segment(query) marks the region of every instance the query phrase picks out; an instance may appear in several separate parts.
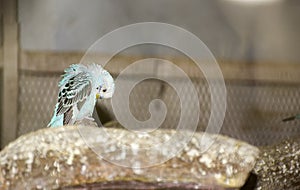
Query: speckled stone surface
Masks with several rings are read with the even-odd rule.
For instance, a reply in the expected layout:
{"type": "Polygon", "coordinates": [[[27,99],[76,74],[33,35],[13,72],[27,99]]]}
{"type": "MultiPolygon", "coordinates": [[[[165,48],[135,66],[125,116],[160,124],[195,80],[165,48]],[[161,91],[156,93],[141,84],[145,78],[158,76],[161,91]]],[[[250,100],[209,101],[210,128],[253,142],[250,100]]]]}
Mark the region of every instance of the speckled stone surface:
{"type": "Polygon", "coordinates": [[[261,151],[260,156],[257,162],[253,171],[257,176],[257,185],[256,189],[259,190],[299,190],[300,188],[300,138],[295,138],[283,141],[275,145],[266,147],[260,147],[261,151]]]}
{"type": "MultiPolygon", "coordinates": [[[[29,134],[23,135],[3,149],[0,153],[0,183],[3,189],[56,189],[90,183],[117,183],[135,182],[149,184],[167,184],[171,185],[182,184],[189,184],[191,189],[208,188],[212,187],[216,189],[241,187],[247,178],[249,173],[253,168],[260,151],[255,147],[243,142],[220,135],[208,135],[208,138],[215,141],[206,152],[201,153],[201,148],[199,140],[203,134],[201,133],[195,133],[188,145],[176,156],[162,164],[145,168],[131,168],[118,166],[108,162],[96,154],[87,146],[86,141],[90,144],[99,144],[105,139],[100,137],[87,139],[83,140],[76,126],[68,126],[59,128],[45,128],[29,134]]],[[[108,128],[107,131],[112,135],[116,134],[116,137],[122,137],[122,144],[127,144],[129,148],[124,152],[117,152],[113,154],[114,158],[134,160],[134,147],[145,145],[150,146],[153,141],[153,137],[150,141],[145,138],[123,129],[108,128]]],[[[167,138],[177,132],[170,130],[157,130],[151,133],[159,142],[167,138]]],[[[98,127],[89,127],[89,134],[97,134],[98,127]]],[[[115,144],[110,148],[112,152],[123,146],[115,144]]],[[[142,163],[136,163],[138,167],[142,163]]],[[[140,159],[150,159],[146,157],[140,159]]],[[[104,152],[108,150],[99,150],[104,152]]]]}

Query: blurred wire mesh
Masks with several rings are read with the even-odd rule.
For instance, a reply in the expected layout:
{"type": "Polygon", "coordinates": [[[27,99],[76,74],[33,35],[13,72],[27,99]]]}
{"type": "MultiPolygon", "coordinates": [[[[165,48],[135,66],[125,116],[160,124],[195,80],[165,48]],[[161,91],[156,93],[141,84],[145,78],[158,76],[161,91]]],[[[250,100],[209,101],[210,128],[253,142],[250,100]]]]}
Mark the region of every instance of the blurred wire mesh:
{"type": "MultiPolygon", "coordinates": [[[[300,132],[300,128],[298,122],[282,123],[282,118],[299,112],[300,98],[299,100],[300,92],[297,85],[280,84],[268,82],[240,81],[226,80],[227,94],[227,110],[221,133],[236,138],[243,140],[255,145],[268,145],[288,137],[292,137],[300,132]]],[[[18,136],[31,131],[46,127],[51,118],[56,101],[58,88],[57,84],[60,78],[60,73],[43,73],[31,71],[19,71],[19,93],[18,136]]],[[[172,87],[162,81],[149,79],[138,84],[133,90],[130,95],[130,108],[133,115],[139,120],[146,120],[151,116],[147,109],[151,100],[158,98],[164,101],[168,109],[166,118],[161,128],[176,128],[179,120],[181,111],[180,106],[180,101],[176,93],[172,87]]],[[[199,125],[197,130],[201,131],[205,130],[210,114],[210,94],[208,84],[204,79],[198,78],[192,78],[193,83],[198,93],[200,104],[201,112],[199,120],[199,125]]],[[[97,105],[102,123],[115,119],[110,100],[101,100],[97,105]]],[[[125,80],[132,80],[131,76],[127,76],[125,80]]],[[[189,97],[189,92],[185,94],[189,97]]]]}
{"type": "MultiPolygon", "coordinates": [[[[42,68],[40,64],[52,68],[60,65],[63,61],[54,55],[43,57],[43,52],[64,52],[64,57],[72,57],[65,52],[74,51],[84,51],[101,36],[121,26],[147,20],[170,23],[180,26],[192,32],[203,40],[217,57],[240,62],[239,65],[229,65],[229,67],[245,72],[249,66],[259,70],[260,62],[265,63],[270,62],[267,68],[274,67],[271,63],[290,64],[299,63],[299,29],[298,25],[299,4],[295,1],[279,1],[259,6],[253,6],[246,1],[238,3],[233,1],[198,1],[194,0],[189,2],[168,0],[163,3],[159,1],[112,1],[107,0],[90,2],[87,4],[81,1],[67,0],[63,2],[50,0],[41,3],[33,0],[19,1],[18,12],[20,27],[20,47],[22,51],[36,52],[36,61],[29,65],[42,68]],[[169,5],[167,9],[160,5],[169,5]],[[186,7],[182,12],[180,7],[186,7]]],[[[300,111],[299,84],[281,83],[268,81],[255,81],[250,78],[249,80],[225,80],[227,89],[227,110],[221,133],[250,142],[255,145],[264,145],[271,144],[287,137],[291,137],[300,133],[299,120],[286,123],[281,122],[282,118],[290,116],[300,111]]],[[[30,67],[19,71],[18,129],[17,136],[46,126],[51,118],[56,101],[57,91],[57,83],[62,73],[30,71],[30,67]]],[[[141,121],[149,118],[148,106],[150,101],[156,98],[162,99],[168,107],[168,113],[162,127],[173,128],[177,125],[181,111],[178,97],[172,87],[158,80],[148,80],[141,83],[134,88],[130,97],[130,108],[134,116],[141,121]]],[[[201,113],[198,130],[204,130],[210,116],[210,94],[208,85],[201,75],[193,74],[192,80],[198,92],[201,113]]],[[[102,100],[96,105],[103,123],[115,119],[109,100],[102,100]]],[[[178,52],[164,51],[160,47],[148,48],[144,46],[132,50],[138,55],[142,53],[153,54],[157,58],[161,55],[178,55],[178,52]]],[[[72,58],[72,60],[80,59],[81,55],[72,58]]],[[[122,70],[124,65],[120,64],[118,70],[122,70]]],[[[131,80],[133,76],[128,76],[125,80],[131,80]]],[[[28,63],[35,59],[29,59],[28,63]]],[[[118,72],[112,73],[117,76],[118,72]]],[[[69,60],[65,62],[73,63],[69,60]]]]}

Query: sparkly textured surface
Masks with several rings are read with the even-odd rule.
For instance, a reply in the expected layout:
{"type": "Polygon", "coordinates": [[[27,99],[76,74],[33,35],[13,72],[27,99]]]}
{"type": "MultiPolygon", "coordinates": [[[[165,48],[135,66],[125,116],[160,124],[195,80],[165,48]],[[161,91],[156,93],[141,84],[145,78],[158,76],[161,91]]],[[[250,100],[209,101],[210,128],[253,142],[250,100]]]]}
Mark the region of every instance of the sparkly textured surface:
{"type": "Polygon", "coordinates": [[[258,181],[256,189],[259,190],[271,189],[282,190],[300,190],[300,138],[294,138],[296,139],[291,139],[283,141],[277,145],[266,147],[261,148],[260,158],[257,162],[253,171],[258,177],[258,181]]]}
{"type": "MultiPolygon", "coordinates": [[[[145,168],[126,168],[112,164],[102,159],[90,149],[82,138],[76,126],[69,126],[67,127],[42,129],[35,132],[23,135],[3,149],[0,153],[0,178],[3,188],[20,189],[55,189],[63,187],[92,183],[123,182],[128,184],[136,181],[147,184],[151,183],[164,184],[189,184],[193,188],[216,186],[220,187],[239,187],[243,185],[254,165],[259,153],[258,149],[246,143],[226,137],[218,135],[208,135],[208,139],[215,141],[212,145],[205,153],[200,153],[201,148],[199,140],[203,134],[198,132],[193,136],[189,144],[185,147],[181,153],[164,163],[156,166],[145,168]]],[[[128,143],[129,147],[133,147],[152,144],[147,139],[127,130],[111,128],[105,128],[110,134],[122,137],[123,143],[128,143]]],[[[173,135],[177,131],[169,130],[157,130],[151,133],[159,140],[167,138],[173,135]]],[[[118,152],[114,155],[120,159],[129,159],[125,156],[133,156],[134,149],[129,148],[124,156],[120,156],[118,152]]],[[[101,143],[101,137],[97,136],[98,138],[85,139],[88,143],[95,144],[101,143]]],[[[96,134],[99,128],[93,127],[88,127],[89,134],[96,134]]],[[[115,150],[119,145],[115,144],[111,150],[115,150]]]]}

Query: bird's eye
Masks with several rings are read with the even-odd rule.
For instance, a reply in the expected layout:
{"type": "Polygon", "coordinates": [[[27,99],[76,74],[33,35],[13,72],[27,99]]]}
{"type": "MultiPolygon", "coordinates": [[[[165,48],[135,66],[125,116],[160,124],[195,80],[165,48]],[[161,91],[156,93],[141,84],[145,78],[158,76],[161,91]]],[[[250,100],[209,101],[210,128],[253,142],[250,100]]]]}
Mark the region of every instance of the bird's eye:
{"type": "Polygon", "coordinates": [[[95,88],[98,90],[99,90],[99,87],[95,88]]]}
{"type": "Polygon", "coordinates": [[[103,89],[103,92],[106,92],[107,90],[108,89],[103,89]]]}

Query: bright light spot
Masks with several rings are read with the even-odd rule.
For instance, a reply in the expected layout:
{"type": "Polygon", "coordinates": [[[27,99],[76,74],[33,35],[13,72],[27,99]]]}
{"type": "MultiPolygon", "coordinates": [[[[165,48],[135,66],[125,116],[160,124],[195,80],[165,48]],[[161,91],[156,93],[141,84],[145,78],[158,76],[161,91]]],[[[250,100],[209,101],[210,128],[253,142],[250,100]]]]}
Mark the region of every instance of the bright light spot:
{"type": "Polygon", "coordinates": [[[249,4],[260,4],[273,3],[278,2],[283,0],[226,0],[229,1],[238,3],[249,4]]]}

